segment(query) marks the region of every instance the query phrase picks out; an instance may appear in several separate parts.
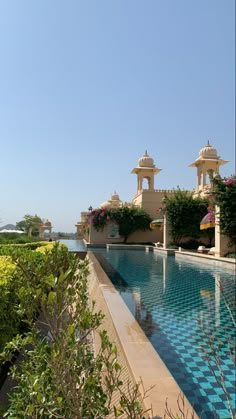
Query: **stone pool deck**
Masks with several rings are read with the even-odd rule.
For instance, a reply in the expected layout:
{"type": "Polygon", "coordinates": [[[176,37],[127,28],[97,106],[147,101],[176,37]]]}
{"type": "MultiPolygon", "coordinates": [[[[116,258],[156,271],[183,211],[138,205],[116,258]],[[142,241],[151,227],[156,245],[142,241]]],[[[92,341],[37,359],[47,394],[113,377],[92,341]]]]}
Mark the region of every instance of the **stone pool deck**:
{"type": "MultiPolygon", "coordinates": [[[[144,401],[144,408],[152,408],[152,415],[145,415],[146,418],[150,417],[158,419],[164,418],[166,401],[168,402],[168,406],[175,416],[179,412],[177,404],[177,400],[182,391],[161,359],[156,352],[132,314],[131,313],[110,280],[101,267],[94,254],[89,251],[88,256],[90,263],[89,288],[90,298],[96,302],[96,309],[104,311],[105,319],[102,328],[106,329],[109,335],[111,340],[115,342],[118,348],[119,360],[123,368],[123,375],[122,380],[126,383],[128,379],[133,383],[140,382],[141,377],[144,388],[140,387],[141,393],[143,395],[143,388],[146,390],[151,389],[144,401]]],[[[187,417],[191,417],[192,407],[185,398],[185,412],[189,414],[187,417]]],[[[99,340],[97,335],[94,335],[95,348],[99,349],[99,340]]],[[[198,418],[196,412],[194,418],[198,418]]]]}
{"type": "Polygon", "coordinates": [[[176,260],[183,260],[183,259],[189,262],[205,264],[210,265],[214,268],[217,268],[224,269],[232,271],[234,275],[236,271],[236,259],[232,258],[221,257],[217,257],[213,255],[203,254],[195,252],[191,252],[180,250],[182,251],[175,251],[175,256],[176,260]]]}
{"type": "Polygon", "coordinates": [[[107,250],[125,250],[123,249],[130,250],[144,250],[147,252],[151,251],[152,252],[167,256],[175,256],[178,261],[183,258],[187,261],[206,264],[211,264],[211,266],[229,270],[236,272],[236,258],[217,257],[213,255],[199,253],[196,251],[190,251],[182,249],[180,250],[170,248],[156,247],[149,245],[142,245],[138,244],[134,245],[114,244],[101,245],[107,248],[107,250]]]}

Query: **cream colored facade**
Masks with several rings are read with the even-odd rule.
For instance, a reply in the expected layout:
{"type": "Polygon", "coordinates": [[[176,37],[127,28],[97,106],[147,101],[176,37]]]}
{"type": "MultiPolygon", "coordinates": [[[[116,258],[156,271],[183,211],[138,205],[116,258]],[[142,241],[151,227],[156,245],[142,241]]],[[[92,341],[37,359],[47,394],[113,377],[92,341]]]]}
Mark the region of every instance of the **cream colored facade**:
{"type": "MultiPolygon", "coordinates": [[[[143,208],[149,214],[152,219],[160,218],[158,214],[157,209],[161,206],[164,196],[174,192],[172,191],[155,189],[154,184],[154,177],[162,170],[155,166],[154,161],[148,154],[147,150],[139,160],[137,166],[130,172],[137,175],[137,191],[131,202],[127,203],[121,201],[119,196],[115,191],[111,198],[100,205],[100,208],[117,208],[123,205],[131,206],[132,205],[143,208]],[[144,181],[147,181],[147,188],[144,188],[144,181]]],[[[123,238],[116,236],[111,237],[110,231],[112,227],[112,223],[110,223],[105,227],[103,231],[96,231],[91,224],[89,228],[89,235],[84,232],[84,223],[85,219],[88,220],[89,212],[85,213],[81,213],[81,221],[76,224],[77,232],[77,237],[81,237],[83,233],[87,241],[91,244],[119,243],[123,242],[123,238]]],[[[145,243],[152,242],[150,243],[163,241],[163,229],[160,228],[156,230],[143,232],[141,231],[135,233],[129,237],[128,242],[145,243]]]]}
{"type": "MultiPolygon", "coordinates": [[[[133,205],[143,208],[150,216],[154,220],[160,217],[157,210],[162,204],[163,197],[173,194],[175,190],[169,190],[155,189],[155,176],[162,170],[155,166],[154,160],[150,157],[146,151],[142,157],[138,160],[138,165],[130,172],[137,175],[137,188],[136,193],[130,203],[124,203],[115,191],[111,198],[101,204],[99,208],[117,208],[123,205],[133,205]]],[[[199,157],[188,167],[196,167],[197,171],[197,177],[196,188],[194,192],[194,196],[206,196],[210,191],[212,186],[210,180],[212,176],[219,175],[220,167],[229,161],[221,159],[216,150],[209,142],[199,152],[199,157]]],[[[109,223],[105,226],[103,231],[96,231],[92,225],[88,226],[89,212],[81,212],[81,221],[76,224],[78,238],[84,237],[88,243],[95,245],[102,244],[119,243],[124,240],[118,234],[113,224],[109,223]]],[[[128,242],[142,243],[155,242],[162,242],[166,248],[171,240],[167,223],[165,219],[161,227],[153,231],[137,232],[130,236],[128,242]]],[[[223,255],[228,247],[226,238],[221,235],[219,225],[217,225],[215,231],[215,242],[216,250],[215,254],[219,256],[223,255]]]]}
{"type": "MultiPolygon", "coordinates": [[[[88,242],[93,245],[105,244],[109,244],[122,243],[124,238],[118,235],[114,236],[111,236],[110,231],[113,223],[108,223],[102,231],[96,231],[93,226],[90,227],[90,231],[87,237],[88,242]]],[[[163,232],[161,228],[160,230],[140,232],[138,231],[128,237],[127,243],[151,243],[161,241],[163,236],[163,232]]]]}

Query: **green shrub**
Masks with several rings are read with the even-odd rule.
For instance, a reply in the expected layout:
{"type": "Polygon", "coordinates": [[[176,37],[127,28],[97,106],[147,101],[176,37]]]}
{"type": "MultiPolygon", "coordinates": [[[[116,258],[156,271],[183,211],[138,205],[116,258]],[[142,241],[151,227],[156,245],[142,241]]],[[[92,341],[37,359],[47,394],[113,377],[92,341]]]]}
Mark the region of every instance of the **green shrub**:
{"type": "Polygon", "coordinates": [[[0,352],[2,351],[6,343],[13,338],[13,336],[17,333],[19,326],[20,320],[14,307],[17,302],[17,295],[15,291],[13,279],[14,273],[16,269],[16,266],[13,262],[10,256],[0,256],[0,296],[1,294],[0,303],[0,352]]]}
{"type": "MultiPolygon", "coordinates": [[[[10,243],[0,244],[0,251],[3,247],[5,252],[7,247],[13,249],[19,248],[24,249],[34,250],[42,246],[48,245],[49,244],[48,242],[44,241],[38,241],[38,240],[33,242],[17,243],[10,243]]],[[[54,243],[55,242],[51,242],[49,243],[54,243]]]]}
{"type": "Polygon", "coordinates": [[[212,194],[214,199],[214,203],[220,208],[220,226],[223,233],[230,238],[232,244],[236,245],[236,219],[235,215],[236,201],[236,176],[230,176],[232,177],[221,179],[217,177],[213,178],[213,192],[212,194]]]}
{"type": "Polygon", "coordinates": [[[39,241],[39,239],[34,237],[30,237],[24,234],[12,233],[0,233],[0,245],[3,244],[22,244],[29,243],[37,241],[39,241]]]}
{"type": "Polygon", "coordinates": [[[17,382],[17,386],[10,396],[10,405],[3,417],[20,419],[33,418],[50,418],[54,417],[86,419],[97,418],[104,418],[113,413],[116,418],[124,413],[126,417],[143,418],[142,398],[139,398],[139,384],[129,388],[129,398],[122,391],[122,382],[120,376],[121,368],[117,359],[117,348],[109,339],[106,331],[100,330],[101,347],[95,358],[91,339],[92,333],[101,325],[104,317],[101,311],[95,313],[94,304],[89,302],[87,288],[88,260],[81,261],[63,246],[56,245],[49,251],[45,253],[28,251],[28,255],[24,253],[17,257],[13,254],[16,259],[21,292],[26,292],[25,298],[20,299],[21,311],[30,321],[29,305],[40,305],[43,330],[39,321],[32,327],[32,331],[24,337],[18,335],[14,340],[6,345],[4,353],[4,360],[10,359],[16,349],[26,355],[21,363],[12,369],[12,375],[17,382]],[[118,398],[114,407],[113,394],[118,390],[118,398]],[[42,333],[47,334],[43,339],[42,333]]]}
{"type": "Polygon", "coordinates": [[[174,243],[176,244],[180,243],[185,238],[190,237],[199,238],[201,233],[200,230],[200,223],[204,215],[208,212],[207,207],[208,209],[209,202],[207,199],[193,198],[193,195],[187,191],[182,191],[178,189],[170,196],[166,196],[164,199],[165,211],[167,215],[167,219],[170,225],[171,235],[174,243]]]}

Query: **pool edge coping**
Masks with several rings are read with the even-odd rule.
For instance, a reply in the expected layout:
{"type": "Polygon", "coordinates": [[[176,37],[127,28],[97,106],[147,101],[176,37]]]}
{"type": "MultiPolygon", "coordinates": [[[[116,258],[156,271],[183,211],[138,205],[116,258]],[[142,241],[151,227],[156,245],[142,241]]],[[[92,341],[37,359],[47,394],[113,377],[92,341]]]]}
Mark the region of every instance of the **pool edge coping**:
{"type": "MultiPolygon", "coordinates": [[[[147,409],[152,407],[154,415],[165,415],[166,400],[168,399],[168,407],[173,411],[177,411],[177,401],[180,394],[183,393],[179,386],[145,334],[108,277],[102,268],[92,251],[88,251],[88,259],[90,263],[90,269],[92,273],[92,277],[97,280],[99,287],[110,315],[124,355],[129,368],[136,383],[140,381],[141,376],[145,391],[154,386],[154,388],[145,399],[144,405],[147,409]]],[[[188,412],[194,411],[194,417],[198,419],[199,417],[186,397],[185,398],[185,404],[188,412]]]]}

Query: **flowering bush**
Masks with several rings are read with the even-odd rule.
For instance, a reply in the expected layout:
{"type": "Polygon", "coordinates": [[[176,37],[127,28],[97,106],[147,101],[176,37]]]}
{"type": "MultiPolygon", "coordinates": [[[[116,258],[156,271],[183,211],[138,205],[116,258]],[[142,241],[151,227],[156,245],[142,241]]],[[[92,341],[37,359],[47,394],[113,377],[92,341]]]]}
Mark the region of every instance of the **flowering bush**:
{"type": "Polygon", "coordinates": [[[90,215],[90,219],[91,223],[97,231],[102,230],[106,224],[110,221],[116,222],[119,227],[119,233],[121,237],[124,237],[124,241],[126,242],[129,235],[133,233],[138,230],[144,231],[150,229],[149,226],[151,219],[149,215],[141,208],[124,206],[123,207],[114,209],[106,209],[102,208],[91,211],[90,215]]]}
{"type": "MultiPolygon", "coordinates": [[[[101,208],[91,211],[91,221],[94,227],[97,231],[102,230],[107,223],[110,219],[110,211],[104,208],[105,209],[101,208]]],[[[90,224],[90,220],[88,220],[88,224],[90,224]]]]}
{"type": "Polygon", "coordinates": [[[212,194],[211,192],[208,196],[209,202],[209,204],[207,208],[208,212],[207,216],[209,223],[210,223],[214,224],[215,222],[215,208],[214,199],[212,194]]]}
{"type": "Polygon", "coordinates": [[[211,208],[209,211],[208,209],[208,218],[210,223],[215,223],[215,210],[214,212],[211,208]]]}

